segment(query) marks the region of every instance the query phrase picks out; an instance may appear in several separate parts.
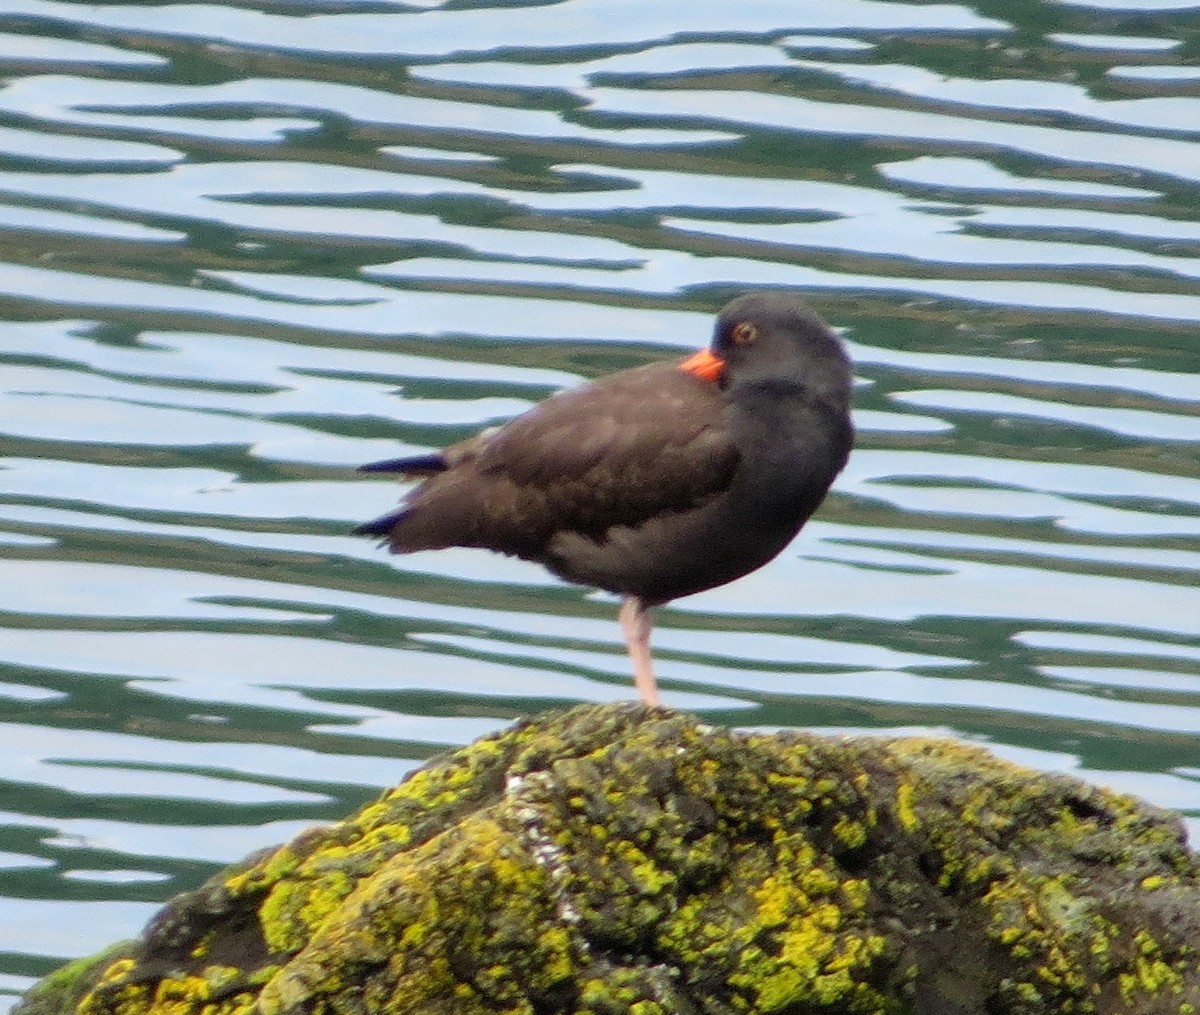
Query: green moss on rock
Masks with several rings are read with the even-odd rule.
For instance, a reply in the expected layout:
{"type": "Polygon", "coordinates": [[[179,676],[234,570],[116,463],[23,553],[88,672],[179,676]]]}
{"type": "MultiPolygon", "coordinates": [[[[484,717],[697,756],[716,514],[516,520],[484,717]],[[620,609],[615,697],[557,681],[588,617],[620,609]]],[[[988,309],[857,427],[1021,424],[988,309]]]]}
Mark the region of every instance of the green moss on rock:
{"type": "Polygon", "coordinates": [[[109,967],[130,956],[135,945],[134,941],[123,941],[108,947],[98,954],[69,963],[61,967],[34,986],[24,997],[19,1007],[23,1015],[58,1015],[76,1010],[81,1000],[91,992],[99,978],[109,967]]]}
{"type": "Polygon", "coordinates": [[[955,742],[740,735],[681,715],[629,705],[581,708],[538,718],[432,762],[352,818],[257,855],[167,905],[138,942],[38,986],[18,1015],[484,1015],[812,1015],[1171,1013],[1200,1012],[1200,871],[1175,819],[1142,803],[1062,777],[1038,775],[955,742]]]}

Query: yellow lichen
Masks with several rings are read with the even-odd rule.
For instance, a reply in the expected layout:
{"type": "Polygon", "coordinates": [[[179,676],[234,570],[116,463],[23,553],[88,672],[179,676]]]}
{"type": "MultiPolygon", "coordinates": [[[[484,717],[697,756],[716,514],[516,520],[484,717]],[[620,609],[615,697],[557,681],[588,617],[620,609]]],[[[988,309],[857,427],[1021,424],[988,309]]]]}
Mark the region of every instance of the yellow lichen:
{"type": "Polygon", "coordinates": [[[906,781],[902,781],[897,784],[896,789],[894,809],[897,819],[907,833],[914,833],[920,828],[920,822],[913,805],[914,797],[914,786],[906,781]]]}
{"type": "Polygon", "coordinates": [[[299,951],[315,931],[341,903],[355,885],[343,871],[331,870],[325,877],[278,883],[264,901],[259,911],[260,923],[265,941],[270,951],[278,953],[293,953],[299,951]]]}
{"type": "Polygon", "coordinates": [[[270,887],[291,874],[300,863],[300,859],[287,845],[279,849],[265,861],[248,869],[237,872],[225,881],[225,887],[232,895],[250,894],[270,887]]]}
{"type": "Polygon", "coordinates": [[[866,843],[868,836],[868,831],[862,822],[843,816],[836,823],[833,830],[838,839],[848,848],[852,849],[861,847],[866,843]]]}
{"type": "Polygon", "coordinates": [[[1141,993],[1152,997],[1164,993],[1179,994],[1183,992],[1185,982],[1180,970],[1162,959],[1161,946],[1144,928],[1134,935],[1134,943],[1137,950],[1133,960],[1132,969],[1119,975],[1118,980],[1122,996],[1127,1005],[1134,1006],[1136,996],[1141,993]]]}
{"type": "Polygon", "coordinates": [[[958,978],[986,970],[978,1007],[1021,1015],[1188,1013],[1198,997],[1196,953],[1179,935],[1197,872],[1174,829],[1126,798],[1031,775],[972,747],[929,739],[876,743],[733,734],[660,713],[594,707],[534,721],[434,762],[358,813],[216,878],[159,923],[159,938],[94,968],[95,985],[73,1009],[76,1015],[283,1015],[287,1012],[470,1015],[571,1011],[573,1015],[657,1015],[703,1008],[749,1015],[836,1012],[840,1015],[894,1015],[959,994],[958,978]],[[944,964],[945,930],[961,929],[963,960],[944,964]],[[1134,921],[1156,905],[1175,920],[1134,921]]]}

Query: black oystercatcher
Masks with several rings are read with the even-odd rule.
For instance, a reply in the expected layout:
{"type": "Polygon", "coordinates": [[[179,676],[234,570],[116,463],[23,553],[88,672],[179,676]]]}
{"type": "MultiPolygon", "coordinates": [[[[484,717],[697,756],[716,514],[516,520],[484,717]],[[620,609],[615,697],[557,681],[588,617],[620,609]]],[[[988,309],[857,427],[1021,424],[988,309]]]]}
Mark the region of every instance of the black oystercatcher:
{"type": "Polygon", "coordinates": [[[848,456],[854,436],[849,411],[852,378],[848,357],[830,328],[800,300],[789,293],[752,293],[731,301],[719,314],[710,348],[688,358],[630,369],[555,395],[505,425],[428,455],[369,464],[361,469],[423,479],[396,511],[355,529],[356,534],[381,537],[392,553],[459,546],[481,547],[541,563],[560,578],[623,595],[620,617],[641,698],[650,705],[659,703],[650,657],[650,607],[726,583],[755,570],[779,554],[818,506],[848,456]]]}

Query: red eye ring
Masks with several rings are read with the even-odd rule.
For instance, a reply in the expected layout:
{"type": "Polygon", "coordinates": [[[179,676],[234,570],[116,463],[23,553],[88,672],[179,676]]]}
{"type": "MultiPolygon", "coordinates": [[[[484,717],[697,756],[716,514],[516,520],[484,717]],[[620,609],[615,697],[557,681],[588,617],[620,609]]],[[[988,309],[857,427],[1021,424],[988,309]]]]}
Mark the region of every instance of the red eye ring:
{"type": "Polygon", "coordinates": [[[743,346],[752,344],[758,338],[758,331],[756,327],[748,321],[742,321],[733,327],[731,334],[732,341],[737,345],[743,346]]]}

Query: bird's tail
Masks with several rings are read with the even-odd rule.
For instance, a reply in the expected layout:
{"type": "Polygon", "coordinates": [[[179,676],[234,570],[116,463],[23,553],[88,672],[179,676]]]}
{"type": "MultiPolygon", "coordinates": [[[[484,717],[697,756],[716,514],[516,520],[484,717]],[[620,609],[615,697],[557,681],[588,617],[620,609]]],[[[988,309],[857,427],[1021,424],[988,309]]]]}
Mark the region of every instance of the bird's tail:
{"type": "MultiPolygon", "coordinates": [[[[478,512],[471,498],[444,497],[445,491],[440,485],[431,505],[429,496],[431,489],[423,485],[412,492],[396,510],[352,529],[353,534],[380,538],[392,553],[405,553],[457,545],[471,545],[470,536],[478,522],[478,512]]],[[[445,473],[462,460],[464,452],[476,448],[475,440],[454,445],[445,451],[372,463],[359,467],[361,472],[394,474],[407,479],[429,479],[445,473]]]]}
{"type": "Polygon", "coordinates": [[[402,521],[409,513],[409,509],[403,507],[395,511],[358,526],[351,530],[354,535],[375,537],[383,539],[388,539],[396,525],[402,521]]]}
{"type": "MultiPolygon", "coordinates": [[[[422,478],[445,471],[448,464],[440,452],[431,454],[386,460],[358,466],[358,472],[393,474],[408,478],[422,478]]],[[[392,542],[394,528],[410,514],[411,508],[402,506],[395,511],[355,527],[351,532],[356,535],[377,537],[392,542]]]]}
{"type": "Polygon", "coordinates": [[[445,471],[448,465],[443,453],[437,452],[431,454],[386,460],[367,464],[358,467],[358,472],[398,474],[416,478],[431,475],[445,471]]]}

